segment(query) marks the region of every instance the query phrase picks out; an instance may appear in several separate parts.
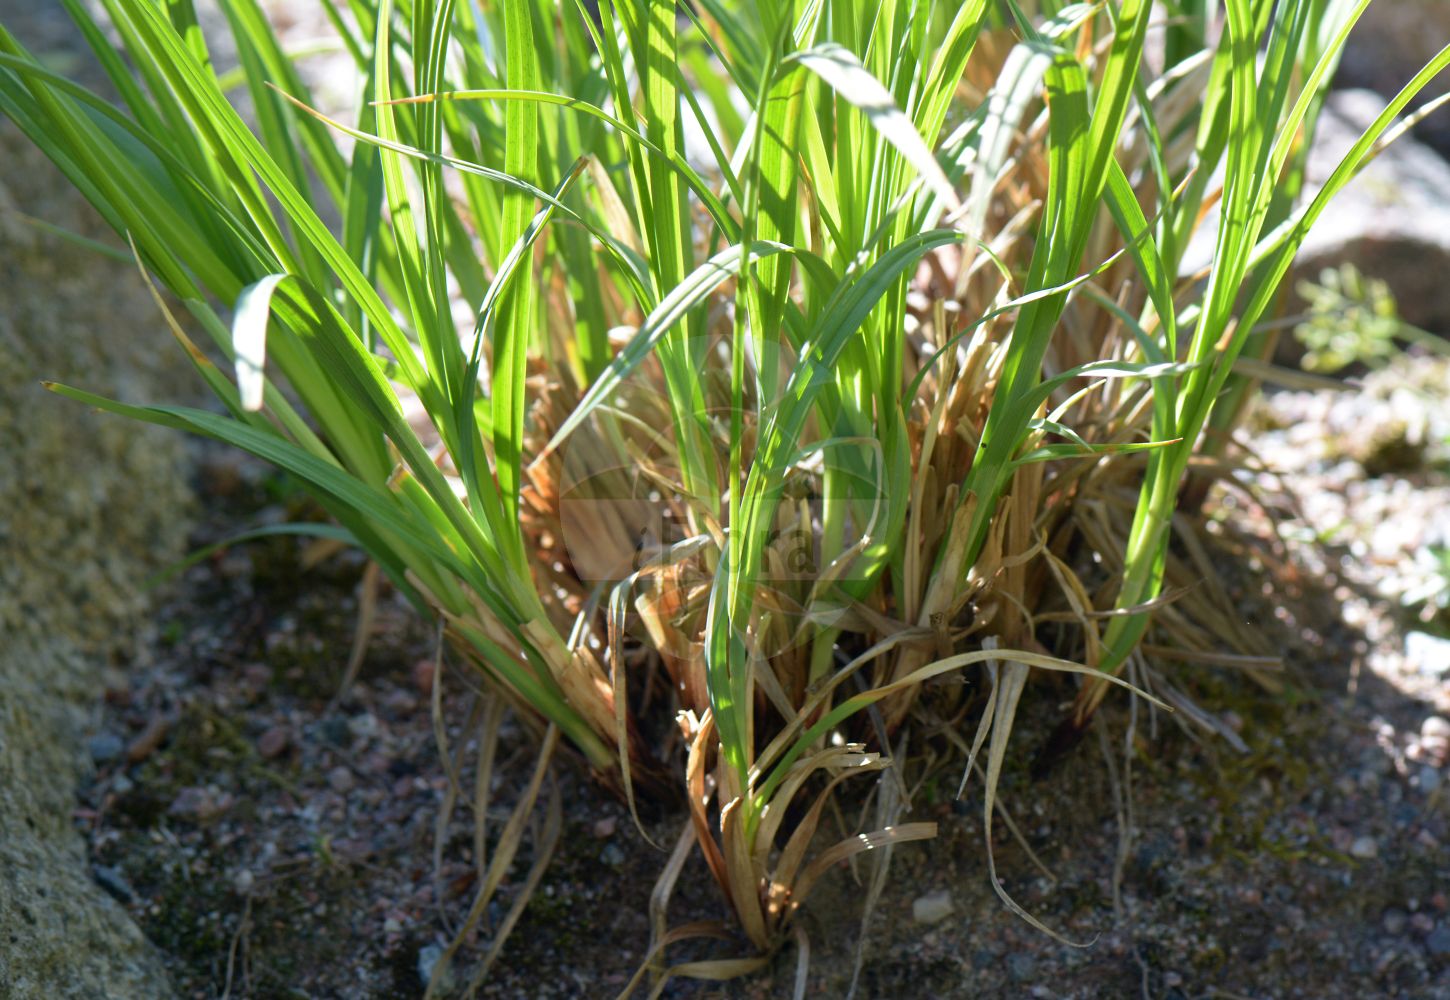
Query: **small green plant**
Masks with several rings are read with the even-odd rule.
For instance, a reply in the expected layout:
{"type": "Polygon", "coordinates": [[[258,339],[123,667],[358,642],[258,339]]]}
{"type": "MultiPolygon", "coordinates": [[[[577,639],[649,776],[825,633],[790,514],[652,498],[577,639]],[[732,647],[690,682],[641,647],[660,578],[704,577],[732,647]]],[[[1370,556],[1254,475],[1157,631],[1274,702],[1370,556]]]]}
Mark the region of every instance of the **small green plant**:
{"type": "Polygon", "coordinates": [[[1402,327],[1394,298],[1384,280],[1363,276],[1351,263],[1321,271],[1318,282],[1300,281],[1295,288],[1307,304],[1307,316],[1294,330],[1295,336],[1306,349],[1303,365],[1307,370],[1326,373],[1338,371],[1356,362],[1372,366],[1385,363],[1399,351],[1395,339],[1402,327]]]}
{"type": "MultiPolygon", "coordinates": [[[[346,123],[323,116],[255,0],[220,0],[241,68],[220,78],[188,0],[102,0],[113,37],[79,0],[64,0],[121,100],[116,106],[45,68],[0,28],[0,108],[53,158],[190,316],[166,321],[226,411],[121,404],[66,385],[55,391],[106,410],[232,442],[304,482],[337,523],[294,528],[361,545],[499,696],[481,725],[496,736],[504,704],[537,726],[542,753],[516,811],[482,859],[471,928],[518,856],[530,811],[542,803],[531,886],[558,836],[560,804],[547,763],[561,741],[630,801],[683,786],[690,818],[660,884],[662,900],[692,848],[701,853],[732,907],[750,955],[675,970],[718,978],[762,967],[816,881],[850,855],[934,833],[888,809],[878,829],[816,844],[838,783],[889,766],[888,749],[926,701],[932,719],[975,720],[966,772],[983,771],[988,860],[995,795],[1019,699],[1032,670],[1085,677],[1073,725],[1083,726],[1139,644],[1166,582],[1195,575],[1168,552],[1177,495],[1204,428],[1305,234],[1410,98],[1450,61],[1447,49],[1396,98],[1310,203],[1295,207],[1302,143],[1362,0],[1234,0],[1218,5],[1127,0],[1087,4],[790,2],[322,0],[355,69],[361,111],[346,123]],[[1207,284],[1177,281],[1183,247],[1214,199],[1224,215],[1207,284]],[[1143,59],[1157,8],[1168,13],[1163,71],[1143,59]],[[244,122],[226,85],[241,82],[256,116],[244,122]],[[970,688],[932,683],[970,668],[982,682],[970,688]],[[189,338],[198,327],[226,360],[220,367],[189,338]]],[[[1240,634],[1209,612],[1164,616],[1163,642],[1210,650],[1240,634]]],[[[486,972],[529,894],[521,892],[476,975],[486,972]]],[[[668,943],[661,910],[651,963],[661,970],[668,943]]]]}
{"type": "Polygon", "coordinates": [[[1423,567],[1418,583],[1403,594],[1400,600],[1404,606],[1417,612],[1420,621],[1442,632],[1450,632],[1450,546],[1432,545],[1423,550],[1417,564],[1423,567]]]}
{"type": "Polygon", "coordinates": [[[1307,305],[1307,313],[1294,329],[1294,335],[1306,349],[1303,365],[1309,371],[1332,373],[1357,363],[1373,368],[1382,367],[1401,353],[1404,345],[1413,345],[1431,353],[1450,354],[1450,344],[1442,338],[1405,322],[1399,317],[1397,303],[1386,282],[1381,279],[1363,275],[1352,263],[1322,270],[1318,282],[1300,281],[1295,288],[1307,305]]]}

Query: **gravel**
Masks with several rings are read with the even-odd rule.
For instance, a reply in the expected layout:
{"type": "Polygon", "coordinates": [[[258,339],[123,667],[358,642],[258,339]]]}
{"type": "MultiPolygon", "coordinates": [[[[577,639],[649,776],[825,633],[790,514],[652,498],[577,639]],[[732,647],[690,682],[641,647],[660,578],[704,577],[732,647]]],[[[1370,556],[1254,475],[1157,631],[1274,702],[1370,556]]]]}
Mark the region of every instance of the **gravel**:
{"type": "MultiPolygon", "coordinates": [[[[979,801],[923,803],[901,821],[935,820],[937,841],[898,849],[868,942],[858,996],[960,996],[965,982],[979,996],[1115,997],[1226,994],[1285,997],[1431,996],[1445,970],[1446,898],[1426,888],[1443,884],[1448,826],[1440,771],[1450,740],[1446,692],[1407,662],[1393,591],[1376,591],[1372,572],[1401,573],[1401,563],[1337,562],[1323,589],[1318,581],[1334,558],[1280,503],[1285,565],[1264,595],[1267,570],[1227,558],[1219,568],[1236,601],[1276,636],[1293,690],[1307,692],[1312,711],[1266,693],[1234,671],[1165,672],[1243,741],[1247,754],[1179,730],[1176,717],[1140,716],[1130,789],[1135,833],[1122,845],[1114,792],[1097,751],[1085,745],[1039,782],[1026,775],[1026,752],[1044,741],[1071,688],[1036,680],[1025,694],[1001,791],[1006,805],[1057,882],[1046,881],[999,824],[993,850],[1004,885],[1022,907],[1086,949],[1066,948],[1013,915],[990,888],[984,865],[979,801]]],[[[456,809],[436,879],[430,851],[446,780],[438,760],[428,702],[434,634],[385,593],[368,658],[348,697],[334,704],[352,634],[361,561],[342,558],[302,575],[298,541],[280,538],[253,546],[239,577],[207,562],[192,568],[158,628],[182,637],[109,697],[99,732],[160,734],[144,759],[115,758],[99,767],[84,828],[96,864],[115,870],[135,893],[127,908],[168,953],[172,974],[185,996],[216,996],[224,986],[213,959],[236,939],[257,996],[299,988],[315,996],[412,996],[441,951],[442,928],[460,925],[475,891],[468,808],[456,809]]],[[[558,851],[491,977],[488,997],[615,995],[646,957],[650,889],[662,863],[617,801],[568,763],[558,769],[566,815],[558,851]]],[[[862,891],[845,870],[822,880],[800,917],[812,940],[811,991],[843,996],[854,961],[862,891]]],[[[702,866],[690,863],[679,881],[669,925],[720,918],[722,905],[702,866]]],[[[217,521],[195,544],[224,535],[267,491],[264,477],[230,476],[232,494],[208,501],[217,521]]],[[[512,724],[499,751],[496,794],[507,798],[528,773],[530,742],[512,724]]],[[[739,981],[716,995],[681,981],[673,995],[762,998],[788,992],[794,964],[790,969],[739,981]]],[[[465,804],[472,791],[467,696],[444,698],[447,742],[464,760],[465,804]]],[[[1237,543],[1278,551],[1263,514],[1219,499],[1237,543]]],[[[739,956],[739,942],[671,946],[669,962],[739,956]]],[[[1296,496],[1353,485],[1303,468],[1287,479],[1296,496]]],[[[668,811],[645,822],[657,843],[674,842],[685,819],[668,811]]],[[[523,855],[487,916],[496,928],[528,863],[523,855]]],[[[1127,702],[1110,702],[1099,722],[1121,749],[1127,702]]],[[[1419,517],[1416,494],[1390,485],[1373,494],[1419,517]]],[[[457,956],[460,979],[488,943],[482,936],[457,956]]],[[[446,690],[464,688],[445,666],[446,690]]]]}

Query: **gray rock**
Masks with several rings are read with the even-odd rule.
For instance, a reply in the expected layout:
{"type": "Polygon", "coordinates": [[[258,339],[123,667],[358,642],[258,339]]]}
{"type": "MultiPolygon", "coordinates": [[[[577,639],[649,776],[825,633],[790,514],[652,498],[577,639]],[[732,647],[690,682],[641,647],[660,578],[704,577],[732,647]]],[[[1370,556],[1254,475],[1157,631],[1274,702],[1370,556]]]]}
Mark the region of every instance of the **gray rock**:
{"type": "MultiPolygon", "coordinates": [[[[1450,271],[1450,205],[1443,193],[1450,189],[1450,165],[1434,151],[1416,141],[1413,132],[1393,143],[1339,193],[1306,238],[1284,287],[1291,292],[1290,312],[1304,308],[1294,289],[1301,280],[1317,281],[1323,270],[1350,263],[1365,275],[1385,281],[1395,298],[1401,320],[1438,333],[1450,332],[1450,283],[1443,280],[1450,271]]],[[[1361,89],[1333,92],[1325,102],[1309,158],[1304,199],[1312,198],[1374,118],[1386,107],[1386,101],[1375,92],[1361,89]]],[[[1216,207],[1206,217],[1186,251],[1181,270],[1186,275],[1210,263],[1220,216],[1216,207]]],[[[1288,335],[1280,340],[1280,362],[1297,363],[1302,351],[1288,335]]],[[[1214,184],[1222,184],[1221,171],[1214,184]]]]}
{"type": "Polygon", "coordinates": [[[1420,791],[1427,796],[1432,795],[1439,790],[1442,784],[1442,780],[1439,770],[1434,767],[1426,765],[1421,768],[1418,774],[1418,783],[1420,791]]]}
{"type": "Polygon", "coordinates": [[[1397,908],[1388,908],[1382,916],[1382,927],[1385,933],[1395,937],[1405,932],[1409,916],[1403,911],[1397,908]]]}
{"type": "Polygon", "coordinates": [[[1350,854],[1356,858],[1365,859],[1372,859],[1378,856],[1378,843],[1373,837],[1363,836],[1356,839],[1350,847],[1350,854]]]}
{"type": "MultiPolygon", "coordinates": [[[[1450,287],[1443,279],[1450,267],[1450,206],[1444,195],[1450,188],[1450,163],[1416,140],[1414,132],[1397,140],[1336,196],[1307,238],[1295,263],[1294,277],[1315,280],[1324,268],[1350,262],[1365,274],[1384,280],[1395,297],[1402,320],[1439,333],[1450,332],[1450,287]]],[[[1383,110],[1387,101],[1371,90],[1347,90],[1334,93],[1327,99],[1309,161],[1306,197],[1310,197],[1324,184],[1350,147],[1383,110]]]]}
{"type": "MultiPolygon", "coordinates": [[[[1336,78],[1338,86],[1369,88],[1387,99],[1392,98],[1417,70],[1431,59],[1450,37],[1450,5],[1443,0],[1395,0],[1389,3],[1371,3],[1350,34],[1336,78]]],[[[1436,111],[1417,130],[1422,140],[1442,154],[1450,155],[1450,118],[1436,111]]],[[[1450,89],[1450,71],[1434,78],[1410,107],[1418,107],[1431,97],[1450,89]]]]}
{"type": "MultiPolygon", "coordinates": [[[[163,964],[121,905],[96,882],[72,819],[78,783],[93,763],[85,734],[93,729],[106,662],[135,656],[144,647],[147,603],[139,581],[182,554],[189,520],[183,442],[180,436],[96,413],[44,391],[40,379],[55,378],[135,401],[177,398],[176,386],[194,384],[184,355],[171,341],[133,267],[115,263],[16,221],[14,208],[92,237],[115,239],[9,121],[0,125],[0,395],[0,636],[0,852],[0,998],[163,998],[172,995],[163,964]]],[[[0,22],[42,51],[54,54],[75,37],[59,5],[0,0],[0,22]]]]}

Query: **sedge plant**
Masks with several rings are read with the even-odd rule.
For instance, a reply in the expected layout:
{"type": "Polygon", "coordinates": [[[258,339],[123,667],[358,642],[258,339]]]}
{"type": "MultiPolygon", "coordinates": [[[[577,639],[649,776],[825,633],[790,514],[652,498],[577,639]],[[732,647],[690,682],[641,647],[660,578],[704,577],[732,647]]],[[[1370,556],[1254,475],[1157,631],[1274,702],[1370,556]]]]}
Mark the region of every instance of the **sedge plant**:
{"type": "MultiPolygon", "coordinates": [[[[682,793],[690,816],[662,877],[650,965],[661,971],[671,942],[661,903],[692,850],[704,856],[749,947],[743,957],[686,963],[674,972],[720,978],[762,967],[815,882],[850,855],[933,835],[897,795],[876,828],[820,845],[838,784],[886,768],[911,729],[957,743],[983,778],[987,847],[1016,707],[1034,670],[1082,678],[1071,727],[1081,730],[1112,684],[1164,705],[1190,703],[1152,659],[1267,666],[1272,652],[1202,580],[1207,557],[1176,509],[1206,424],[1249,369],[1239,362],[1310,224],[1385,140],[1399,111],[1450,59],[1449,49],[1410,81],[1311,202],[1298,204],[1303,149],[1339,53],[1368,0],[1044,3],[709,0],[321,0],[355,72],[355,114],[321,110],[258,0],[218,0],[238,65],[222,72],[189,0],[101,0],[101,21],[82,0],[63,0],[108,78],[114,102],[48,69],[0,26],[0,109],[40,146],[126,242],[219,410],[124,404],[64,385],[54,391],[109,411],[226,441],[279,466],[307,487],[336,523],[292,528],[358,544],[499,698],[479,724],[496,736],[503,705],[537,725],[542,754],[513,817],[486,852],[479,808],[477,920],[522,849],[528,811],[546,801],[531,886],[558,835],[559,795],[547,779],[548,755],[562,743],[630,802],[682,793]],[[1215,202],[1223,215],[1207,275],[1178,275],[1186,243],[1215,202]]],[[[483,976],[528,894],[522,893],[476,976],[483,976]]]]}

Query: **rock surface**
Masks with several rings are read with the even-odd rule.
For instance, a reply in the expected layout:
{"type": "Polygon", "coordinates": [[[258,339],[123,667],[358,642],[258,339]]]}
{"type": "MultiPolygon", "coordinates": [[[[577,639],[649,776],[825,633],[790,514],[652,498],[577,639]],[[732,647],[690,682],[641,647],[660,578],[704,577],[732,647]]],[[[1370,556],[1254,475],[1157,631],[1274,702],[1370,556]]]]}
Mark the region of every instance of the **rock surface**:
{"type": "MultiPolygon", "coordinates": [[[[1308,236],[1296,262],[1295,273],[1300,277],[1315,279],[1322,268],[1348,262],[1364,273],[1385,280],[1397,301],[1402,320],[1441,334],[1450,332],[1450,286],[1443,278],[1450,270],[1450,206],[1445,197],[1450,188],[1450,163],[1417,139],[1424,124],[1391,145],[1339,194],[1308,236]]],[[[1307,173],[1310,196],[1323,185],[1350,147],[1383,110],[1387,101],[1371,90],[1345,90],[1332,93],[1324,106],[1307,173]]]]}
{"type": "MultiPolygon", "coordinates": [[[[100,225],[30,144],[7,122],[0,124],[0,293],[0,492],[0,701],[0,996],[22,1000],[32,997],[157,998],[171,993],[160,961],[126,913],[95,878],[73,821],[77,781],[91,764],[93,727],[108,668],[144,651],[142,579],[181,551],[188,504],[181,439],[95,414],[42,390],[40,378],[60,378],[136,400],[164,395],[164,385],[177,385],[177,358],[134,271],[26,225],[16,210],[99,237],[100,225]]],[[[0,0],[0,20],[40,51],[59,52],[61,44],[53,11],[25,0],[0,0]]]]}
{"type": "MultiPolygon", "coordinates": [[[[1343,56],[1337,78],[1341,86],[1370,88],[1388,100],[1450,40],[1450,4],[1443,0],[1394,0],[1370,4],[1351,34],[1343,56]]],[[[1450,155],[1450,115],[1442,110],[1431,114],[1419,128],[1420,139],[1443,154],[1450,155]]],[[[1450,89],[1450,70],[1436,77],[1411,106],[1418,107],[1427,100],[1450,89]]]]}
{"type": "MultiPolygon", "coordinates": [[[[1450,285],[1443,278],[1450,270],[1450,205],[1444,194],[1450,190],[1450,163],[1418,140],[1418,127],[1389,146],[1340,191],[1309,233],[1283,286],[1292,293],[1300,281],[1317,282],[1323,270],[1349,264],[1368,276],[1385,281],[1396,302],[1400,320],[1442,335],[1450,331],[1450,285]]],[[[1351,147],[1387,105],[1385,99],[1369,89],[1332,91],[1320,116],[1308,164],[1304,202],[1317,193],[1351,147]]],[[[1209,209],[1186,249],[1179,271],[1183,275],[1197,273],[1211,262],[1220,216],[1217,205],[1209,209]]],[[[1290,336],[1280,340],[1281,362],[1294,366],[1300,361],[1290,336]]],[[[1305,303],[1293,293],[1289,312],[1299,312],[1305,303]]],[[[1223,184],[1221,164],[1209,189],[1223,184]]]]}

